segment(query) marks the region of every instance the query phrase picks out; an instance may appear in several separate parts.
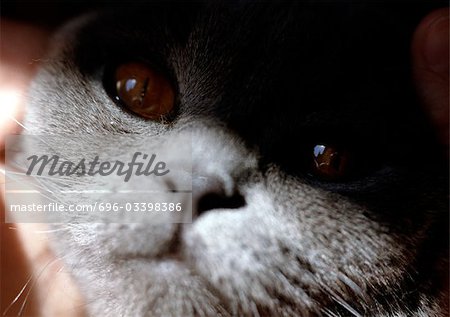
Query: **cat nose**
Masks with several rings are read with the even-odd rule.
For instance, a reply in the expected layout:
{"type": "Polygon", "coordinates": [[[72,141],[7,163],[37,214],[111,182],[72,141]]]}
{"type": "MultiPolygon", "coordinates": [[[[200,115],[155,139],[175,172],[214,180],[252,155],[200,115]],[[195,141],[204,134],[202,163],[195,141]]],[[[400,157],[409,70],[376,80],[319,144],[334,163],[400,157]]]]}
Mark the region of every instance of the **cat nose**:
{"type": "Polygon", "coordinates": [[[199,217],[203,213],[210,211],[222,209],[237,209],[245,206],[245,200],[242,195],[228,186],[226,181],[215,175],[193,175],[192,182],[192,190],[193,218],[199,217]]]}
{"type": "Polygon", "coordinates": [[[246,195],[243,191],[251,176],[257,174],[258,161],[256,153],[248,149],[246,144],[237,136],[216,122],[201,118],[194,121],[180,122],[181,128],[176,132],[192,141],[186,144],[191,144],[191,155],[182,156],[191,158],[191,168],[186,168],[191,171],[192,197],[192,216],[193,220],[206,212],[220,210],[237,210],[246,205],[246,195]]]}

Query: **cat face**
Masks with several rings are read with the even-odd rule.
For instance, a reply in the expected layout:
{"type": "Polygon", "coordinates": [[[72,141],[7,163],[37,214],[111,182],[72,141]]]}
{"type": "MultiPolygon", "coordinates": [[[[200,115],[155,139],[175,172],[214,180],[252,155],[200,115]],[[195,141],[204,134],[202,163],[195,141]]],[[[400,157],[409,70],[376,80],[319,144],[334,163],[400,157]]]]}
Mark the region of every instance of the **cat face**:
{"type": "MultiPolygon", "coordinates": [[[[135,224],[66,224],[63,231],[55,231],[55,248],[75,277],[85,297],[89,313],[95,315],[154,316],[259,316],[428,316],[441,314],[438,302],[442,283],[433,272],[435,265],[445,257],[447,217],[445,165],[435,154],[435,143],[416,102],[409,71],[409,42],[420,15],[399,18],[400,8],[307,2],[291,4],[286,3],[186,4],[175,3],[111,9],[81,17],[67,25],[55,38],[53,51],[32,85],[25,124],[30,134],[75,135],[137,135],[146,138],[157,135],[168,145],[187,135],[192,141],[192,223],[135,224]],[[126,84],[130,71],[137,79],[129,89],[116,84],[121,81],[126,84]],[[145,82],[149,77],[157,83],[152,93],[145,82]]],[[[95,143],[95,149],[117,157],[117,151],[109,144],[95,143]]]]}

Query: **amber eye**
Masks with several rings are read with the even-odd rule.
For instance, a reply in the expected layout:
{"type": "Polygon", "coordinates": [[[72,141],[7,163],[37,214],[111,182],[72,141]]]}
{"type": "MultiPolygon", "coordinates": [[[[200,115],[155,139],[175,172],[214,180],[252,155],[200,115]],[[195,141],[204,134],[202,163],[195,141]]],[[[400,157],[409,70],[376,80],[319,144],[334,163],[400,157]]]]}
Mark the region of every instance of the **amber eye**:
{"type": "Polygon", "coordinates": [[[175,99],[174,89],[166,77],[143,63],[135,62],[130,62],[118,66],[113,73],[114,85],[112,93],[117,100],[125,107],[129,110],[143,117],[154,120],[161,120],[166,116],[171,113],[174,107],[175,99]]]}
{"type": "Polygon", "coordinates": [[[313,147],[313,159],[312,170],[314,174],[324,179],[333,181],[340,180],[348,176],[350,169],[351,161],[351,157],[350,153],[346,150],[340,149],[334,146],[322,144],[318,144],[313,147]]]}

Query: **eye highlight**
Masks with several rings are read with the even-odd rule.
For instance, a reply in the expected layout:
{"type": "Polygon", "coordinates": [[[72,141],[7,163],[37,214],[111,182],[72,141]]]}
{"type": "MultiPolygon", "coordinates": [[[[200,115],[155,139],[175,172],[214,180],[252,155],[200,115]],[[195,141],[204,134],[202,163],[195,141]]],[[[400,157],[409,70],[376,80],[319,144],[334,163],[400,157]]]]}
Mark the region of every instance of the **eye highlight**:
{"type": "Polygon", "coordinates": [[[173,111],[175,102],[175,93],[173,87],[169,81],[165,76],[143,63],[137,62],[130,62],[118,65],[109,75],[111,84],[109,88],[109,92],[110,96],[131,112],[148,119],[161,121],[173,111]]]}
{"type": "Polygon", "coordinates": [[[346,177],[350,174],[351,168],[351,156],[349,152],[344,149],[340,149],[335,146],[323,144],[318,144],[313,147],[312,160],[312,164],[311,169],[313,174],[325,180],[336,181],[340,180],[346,177]]]}

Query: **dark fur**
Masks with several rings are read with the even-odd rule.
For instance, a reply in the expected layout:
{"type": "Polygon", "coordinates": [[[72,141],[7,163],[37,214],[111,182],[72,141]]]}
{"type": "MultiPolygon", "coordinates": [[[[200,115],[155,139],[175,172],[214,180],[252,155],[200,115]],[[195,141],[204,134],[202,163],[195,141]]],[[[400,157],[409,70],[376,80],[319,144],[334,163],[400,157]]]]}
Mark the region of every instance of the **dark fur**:
{"type": "MultiPolygon", "coordinates": [[[[196,242],[196,231],[188,226],[181,235],[183,254],[194,264],[188,267],[208,282],[188,286],[169,279],[164,281],[178,286],[178,290],[204,299],[192,314],[278,315],[329,316],[351,316],[352,312],[341,302],[346,302],[363,316],[444,316],[446,312],[439,302],[445,297],[448,238],[448,169],[415,95],[411,80],[410,47],[412,33],[422,17],[436,4],[403,3],[302,1],[269,3],[161,3],[149,5],[115,5],[75,27],[64,30],[56,42],[69,42],[58,47],[33,87],[28,125],[37,133],[102,132],[128,134],[148,134],[192,126],[219,138],[229,138],[245,144],[245,150],[237,150],[243,163],[249,152],[259,160],[252,168],[255,178],[243,179],[244,175],[232,175],[246,201],[245,189],[259,183],[269,195],[271,216],[286,218],[275,236],[262,241],[272,224],[246,220],[233,224],[221,221],[221,228],[241,228],[244,232],[230,231],[230,236],[244,244],[239,247],[218,247],[218,252],[237,261],[251,249],[257,263],[265,263],[259,274],[224,264],[223,272],[205,259],[207,255],[200,253],[201,239],[196,242]],[[100,98],[95,90],[104,80],[105,71],[117,62],[136,59],[152,64],[170,77],[177,90],[177,111],[169,125],[162,127],[139,118],[100,98]],[[362,163],[361,173],[343,182],[325,182],[310,176],[305,161],[309,146],[321,142],[332,142],[356,148],[362,163]],[[284,292],[278,273],[283,275],[302,296],[284,292]],[[249,288],[242,290],[242,299],[234,296],[239,289],[233,278],[245,280],[249,288]],[[328,254],[323,262],[305,255],[314,250],[328,254]],[[336,279],[334,270],[353,276],[353,283],[336,279]],[[364,263],[365,252],[375,253],[377,263],[364,263]],[[218,276],[228,288],[218,290],[218,276]],[[83,96],[94,95],[95,106],[83,96]],[[206,287],[213,295],[198,294],[206,287]],[[259,298],[257,288],[261,286],[265,291],[259,298]],[[108,124],[112,117],[118,124],[108,124]]],[[[127,302],[116,299],[111,302],[106,298],[119,296],[103,281],[101,295],[95,295],[96,261],[88,261],[89,273],[73,271],[86,293],[89,301],[99,300],[91,309],[95,313],[106,311],[128,315],[144,313],[145,309],[127,307],[127,302]],[[112,308],[103,307],[108,302],[112,308]]],[[[163,314],[190,315],[189,310],[156,310],[156,303],[146,306],[150,316],[163,314]]],[[[88,259],[92,253],[89,248],[72,246],[88,259]]],[[[111,288],[132,284],[134,280],[125,274],[124,280],[111,288]]],[[[141,307],[135,302],[143,299],[129,295],[129,306],[141,307]]],[[[120,280],[123,265],[112,266],[120,280]]],[[[214,150],[214,142],[206,142],[203,151],[214,150]]],[[[205,216],[212,217],[213,210],[194,220],[193,226],[205,216]]],[[[79,258],[68,261],[71,266],[79,262],[79,258]]],[[[134,279],[143,279],[143,274],[135,274],[134,279]]]]}

